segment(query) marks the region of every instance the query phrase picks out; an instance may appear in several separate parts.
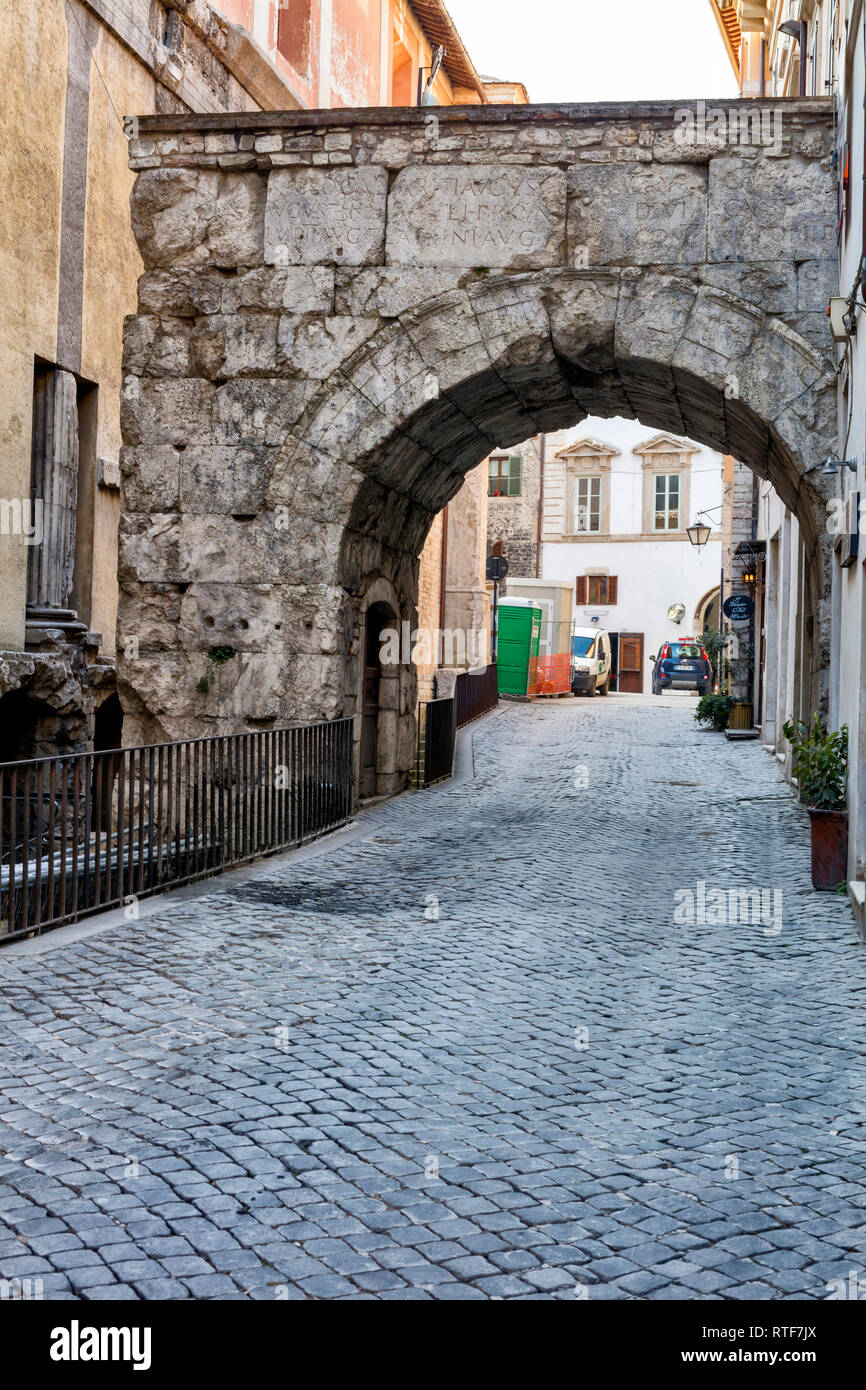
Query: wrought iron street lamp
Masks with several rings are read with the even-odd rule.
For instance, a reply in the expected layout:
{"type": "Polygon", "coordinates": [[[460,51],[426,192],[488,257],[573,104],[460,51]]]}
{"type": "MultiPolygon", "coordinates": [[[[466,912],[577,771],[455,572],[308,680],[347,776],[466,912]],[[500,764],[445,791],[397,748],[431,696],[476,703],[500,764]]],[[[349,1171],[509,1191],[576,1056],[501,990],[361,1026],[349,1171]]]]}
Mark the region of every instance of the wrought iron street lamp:
{"type": "Polygon", "coordinates": [[[722,506],[699,511],[692,525],[686,528],[686,533],[692,546],[699,550],[707,543],[711,533],[711,524],[706,520],[712,512],[722,512],[722,506]]]}

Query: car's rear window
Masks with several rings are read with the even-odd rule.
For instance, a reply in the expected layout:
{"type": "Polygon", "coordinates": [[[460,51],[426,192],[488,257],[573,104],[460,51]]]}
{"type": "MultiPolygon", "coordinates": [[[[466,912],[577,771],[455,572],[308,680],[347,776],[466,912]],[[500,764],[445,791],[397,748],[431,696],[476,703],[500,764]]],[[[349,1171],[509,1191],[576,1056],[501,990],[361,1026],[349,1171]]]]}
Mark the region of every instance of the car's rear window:
{"type": "Polygon", "coordinates": [[[677,643],[668,643],[669,657],[674,660],[700,658],[702,655],[702,649],[697,644],[677,643]]]}

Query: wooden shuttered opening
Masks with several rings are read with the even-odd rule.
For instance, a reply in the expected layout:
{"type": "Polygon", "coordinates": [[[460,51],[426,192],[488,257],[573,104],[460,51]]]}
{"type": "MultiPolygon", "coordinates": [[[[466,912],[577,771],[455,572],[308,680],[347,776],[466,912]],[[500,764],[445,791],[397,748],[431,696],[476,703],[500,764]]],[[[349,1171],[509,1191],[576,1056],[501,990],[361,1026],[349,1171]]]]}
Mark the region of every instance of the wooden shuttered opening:
{"type": "Polygon", "coordinates": [[[522,496],[522,456],[516,455],[509,458],[509,469],[508,492],[509,496],[522,496]]]}
{"type": "Polygon", "coordinates": [[[584,576],[576,576],[576,606],[584,606],[588,604],[613,605],[617,604],[618,584],[617,576],[584,576]]]}

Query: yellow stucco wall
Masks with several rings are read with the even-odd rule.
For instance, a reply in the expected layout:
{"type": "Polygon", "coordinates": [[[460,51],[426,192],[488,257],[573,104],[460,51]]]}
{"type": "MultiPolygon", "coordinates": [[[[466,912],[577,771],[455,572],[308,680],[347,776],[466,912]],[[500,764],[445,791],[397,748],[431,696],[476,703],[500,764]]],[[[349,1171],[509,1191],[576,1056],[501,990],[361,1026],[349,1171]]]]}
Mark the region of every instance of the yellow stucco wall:
{"type": "MultiPolygon", "coordinates": [[[[59,268],[62,155],[65,114],[67,33],[63,5],[34,5],[31,0],[6,0],[0,31],[0,68],[2,72],[5,136],[2,146],[2,198],[0,202],[0,302],[4,308],[0,325],[0,498],[23,499],[29,497],[34,355],[53,361],[56,348],[56,314],[59,268]]],[[[23,649],[26,588],[27,546],[21,536],[0,535],[0,647],[23,649]]]]}
{"type": "MultiPolygon", "coordinates": [[[[0,21],[0,62],[4,76],[4,112],[10,137],[3,146],[4,198],[0,204],[0,301],[4,306],[0,329],[0,497],[25,499],[29,494],[34,360],[56,362],[67,70],[67,19],[64,5],[54,2],[36,7],[31,0],[9,0],[0,21]]],[[[124,315],[135,310],[137,280],[142,267],[130,225],[128,200],[132,182],[122,116],[153,111],[155,85],[151,73],[106,29],[100,25],[90,71],[81,376],[98,386],[96,455],[116,462],[120,443],[121,336],[124,315]]],[[[102,653],[113,655],[117,604],[116,561],[119,494],[81,479],[79,529],[92,527],[92,579],[87,592],[75,591],[83,619],[103,636],[102,653]]],[[[23,649],[27,559],[24,538],[0,535],[0,647],[23,649]]]]}
{"type": "MultiPolygon", "coordinates": [[[[134,175],[128,168],[128,142],[119,117],[153,111],[155,86],[151,74],[137,62],[109,31],[102,27],[94,55],[103,83],[92,64],[89,111],[88,174],[85,244],[82,376],[99,383],[97,455],[116,463],[120,446],[120,406],[123,316],[136,310],[136,283],[143,269],[130,224],[128,203],[134,175]]],[[[90,628],[103,634],[102,653],[113,655],[117,608],[117,531],[120,507],[118,491],[93,487],[93,574],[89,619],[90,628]]]]}

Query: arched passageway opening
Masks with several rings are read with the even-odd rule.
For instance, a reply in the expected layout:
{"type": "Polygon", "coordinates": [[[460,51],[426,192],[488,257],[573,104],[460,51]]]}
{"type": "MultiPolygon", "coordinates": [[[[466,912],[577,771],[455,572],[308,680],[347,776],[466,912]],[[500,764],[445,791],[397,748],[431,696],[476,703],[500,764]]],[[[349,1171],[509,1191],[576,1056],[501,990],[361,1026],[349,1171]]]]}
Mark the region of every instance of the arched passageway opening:
{"type": "MultiPolygon", "coordinates": [[[[423,113],[339,112],[327,117],[343,131],[333,156],[321,113],[143,120],[132,218],[146,270],[126,337],[119,686],[131,743],[361,714],[368,608],[380,599],[411,626],[417,610],[418,559],[433,520],[483,458],[535,435],[573,426],[587,415],[620,416],[708,445],[768,479],[797,520],[804,555],[803,704],[826,707],[830,653],[830,553],[821,465],[835,447],[836,378],[824,352],[826,288],[833,271],[832,113],[826,103],[788,103],[782,150],[717,148],[680,139],[676,107],[536,108],[438,113],[432,140],[423,113]],[[215,645],[237,653],[205,695],[191,699],[215,645]],[[309,209],[323,209],[312,235],[309,209]]],[[[398,786],[413,762],[414,674],[400,667],[393,718],[394,765],[375,774],[398,786]]]]}

